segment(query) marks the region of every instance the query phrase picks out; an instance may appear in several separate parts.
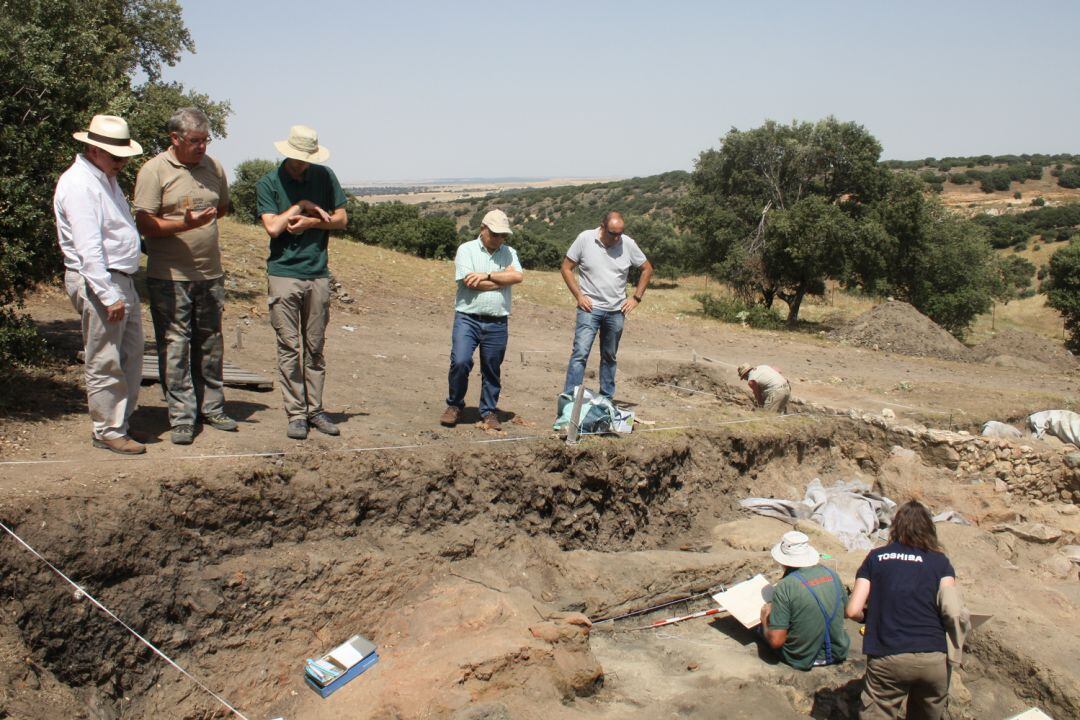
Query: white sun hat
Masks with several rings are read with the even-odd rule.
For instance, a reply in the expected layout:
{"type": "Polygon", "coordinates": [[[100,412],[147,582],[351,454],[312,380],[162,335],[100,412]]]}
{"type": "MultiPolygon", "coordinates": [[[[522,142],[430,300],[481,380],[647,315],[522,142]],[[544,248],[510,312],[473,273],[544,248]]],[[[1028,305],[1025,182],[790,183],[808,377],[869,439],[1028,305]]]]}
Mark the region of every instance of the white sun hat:
{"type": "Polygon", "coordinates": [[[786,567],[801,568],[816,565],[820,559],[819,553],[810,543],[807,535],[798,531],[790,531],[784,534],[780,542],[773,547],[771,553],[773,558],[780,564],[786,567]]]}
{"type": "Polygon", "coordinates": [[[92,119],[88,130],[72,133],[75,140],[100,148],[117,157],[129,157],[142,154],[143,150],[140,144],[131,139],[128,123],[121,117],[109,115],[95,115],[92,119]]]}
{"type": "Polygon", "coordinates": [[[290,128],[290,133],[288,139],[280,141],[275,141],[274,145],[281,154],[288,158],[316,164],[325,162],[330,156],[330,152],[326,147],[319,145],[317,133],[314,129],[303,125],[295,125],[290,128]]]}
{"type": "Polygon", "coordinates": [[[491,233],[512,235],[509,219],[506,214],[501,210],[496,209],[488,212],[484,217],[482,221],[482,225],[486,226],[491,233]]]}

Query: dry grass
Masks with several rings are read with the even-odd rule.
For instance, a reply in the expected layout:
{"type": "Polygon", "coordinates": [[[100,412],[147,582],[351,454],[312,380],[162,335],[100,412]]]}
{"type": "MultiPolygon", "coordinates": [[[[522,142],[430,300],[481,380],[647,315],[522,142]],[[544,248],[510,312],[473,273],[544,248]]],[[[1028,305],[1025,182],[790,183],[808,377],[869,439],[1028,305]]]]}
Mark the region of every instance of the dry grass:
{"type": "MultiPolygon", "coordinates": [[[[405,288],[417,298],[450,302],[454,294],[452,262],[445,260],[426,260],[378,247],[336,238],[331,240],[331,270],[363,308],[365,295],[379,292],[380,288],[405,288]]],[[[236,282],[233,292],[250,293],[252,303],[260,305],[265,289],[265,260],[269,241],[263,229],[226,219],[220,225],[224,264],[231,279],[236,282]]],[[[1045,306],[1045,295],[1036,296],[997,306],[995,318],[988,314],[978,318],[968,339],[968,343],[981,341],[991,334],[992,327],[1021,329],[1056,339],[1061,339],[1061,319],[1057,312],[1045,306]]],[[[701,276],[686,276],[675,281],[655,280],[638,312],[651,317],[675,320],[700,313],[701,306],[692,296],[704,292],[720,295],[731,295],[728,287],[701,276]]],[[[882,300],[845,292],[832,283],[823,297],[806,297],[799,316],[807,322],[832,328],[867,311],[882,300]]],[[[572,301],[558,271],[530,270],[524,284],[515,289],[515,299],[549,307],[567,307],[572,301]]],[[[1040,251],[1021,253],[1036,262],[1045,262],[1056,248],[1065,244],[1056,243],[1040,251]]],[[[775,308],[786,317],[786,305],[778,301],[775,308]]]]}

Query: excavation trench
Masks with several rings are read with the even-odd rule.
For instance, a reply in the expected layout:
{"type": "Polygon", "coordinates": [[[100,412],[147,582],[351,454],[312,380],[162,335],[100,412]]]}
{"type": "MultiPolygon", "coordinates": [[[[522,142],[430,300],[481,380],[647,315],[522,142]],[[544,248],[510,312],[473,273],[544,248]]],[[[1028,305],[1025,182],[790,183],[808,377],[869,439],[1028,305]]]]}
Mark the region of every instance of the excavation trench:
{"type": "MultiPolygon", "coordinates": [[[[511,601],[537,610],[530,622],[575,610],[594,617],[633,608],[682,588],[700,588],[762,567],[760,551],[688,552],[713,546],[712,527],[742,517],[735,500],[750,494],[785,494],[814,477],[874,477],[890,448],[874,429],[842,420],[796,419],[778,428],[743,426],[738,432],[590,441],[574,449],[552,440],[451,452],[445,449],[255,462],[223,471],[180,472],[162,479],[145,478],[88,497],[45,492],[37,504],[1,511],[4,522],[163,651],[255,717],[306,717],[308,696],[298,678],[304,659],[356,632],[374,638],[404,669],[412,644],[401,618],[411,613],[436,615],[456,597],[505,609],[511,601]]],[[[62,583],[37,560],[8,541],[0,554],[3,623],[0,656],[25,656],[0,667],[16,691],[0,709],[0,717],[19,716],[21,701],[49,715],[95,718],[215,718],[221,707],[62,583]]],[[[470,704],[519,717],[515,702],[552,703],[554,716],[586,715],[617,699],[603,677],[561,672],[561,654],[526,645],[491,652],[492,661],[460,663],[422,685],[427,695],[386,700],[364,717],[450,716],[470,704]]],[[[1071,707],[1070,690],[990,671],[984,674],[1019,696],[1036,696],[1060,708],[1071,707]]],[[[843,700],[857,669],[849,662],[846,673],[828,677],[818,717],[847,717],[851,707],[843,700]]],[[[591,655],[586,641],[573,660],[591,655]]]]}

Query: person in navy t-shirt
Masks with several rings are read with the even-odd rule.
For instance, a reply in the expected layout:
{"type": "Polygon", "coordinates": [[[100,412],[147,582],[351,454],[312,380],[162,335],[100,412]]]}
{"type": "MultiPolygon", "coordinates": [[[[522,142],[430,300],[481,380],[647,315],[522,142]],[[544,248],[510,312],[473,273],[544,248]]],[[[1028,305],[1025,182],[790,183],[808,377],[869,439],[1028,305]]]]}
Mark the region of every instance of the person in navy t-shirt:
{"type": "Polygon", "coordinates": [[[944,714],[948,696],[949,676],[947,660],[946,630],[938,604],[939,589],[955,585],[955,573],[949,560],[942,552],[929,511],[917,501],[910,501],[897,510],[890,531],[890,543],[869,553],[857,572],[855,585],[846,608],[846,617],[866,623],[863,651],[867,658],[866,676],[860,706],[859,720],[897,719],[906,697],[908,720],[936,720],[944,714]]]}

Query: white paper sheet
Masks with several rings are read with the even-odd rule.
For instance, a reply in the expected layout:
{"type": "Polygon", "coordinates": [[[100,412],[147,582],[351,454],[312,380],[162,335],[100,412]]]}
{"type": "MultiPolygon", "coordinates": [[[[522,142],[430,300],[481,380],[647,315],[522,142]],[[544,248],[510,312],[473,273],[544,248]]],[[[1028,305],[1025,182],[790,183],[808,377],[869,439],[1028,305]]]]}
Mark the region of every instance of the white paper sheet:
{"type": "Polygon", "coordinates": [[[329,653],[330,658],[347,670],[358,663],[363,659],[363,655],[355,649],[351,643],[345,643],[329,653]]]}
{"type": "Polygon", "coordinates": [[[723,592],[713,596],[714,600],[747,628],[752,628],[760,625],[760,614],[762,606],[771,599],[771,585],[765,577],[759,574],[748,580],[740,583],[723,592]]]}

